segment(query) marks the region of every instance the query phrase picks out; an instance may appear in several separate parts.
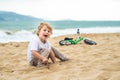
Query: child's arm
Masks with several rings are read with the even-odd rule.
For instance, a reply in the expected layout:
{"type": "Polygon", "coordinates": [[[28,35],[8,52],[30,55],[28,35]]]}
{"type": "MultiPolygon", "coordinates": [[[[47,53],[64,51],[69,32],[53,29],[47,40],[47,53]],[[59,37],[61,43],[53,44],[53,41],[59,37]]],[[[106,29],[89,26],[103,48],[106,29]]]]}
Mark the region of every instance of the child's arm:
{"type": "Polygon", "coordinates": [[[53,63],[56,63],[56,58],[54,53],[52,49],[51,48],[50,57],[53,63]]]}
{"type": "Polygon", "coordinates": [[[39,59],[42,60],[43,63],[47,64],[48,63],[48,59],[45,57],[39,54],[37,51],[33,50],[32,51],[33,56],[34,56],[39,59]]]}

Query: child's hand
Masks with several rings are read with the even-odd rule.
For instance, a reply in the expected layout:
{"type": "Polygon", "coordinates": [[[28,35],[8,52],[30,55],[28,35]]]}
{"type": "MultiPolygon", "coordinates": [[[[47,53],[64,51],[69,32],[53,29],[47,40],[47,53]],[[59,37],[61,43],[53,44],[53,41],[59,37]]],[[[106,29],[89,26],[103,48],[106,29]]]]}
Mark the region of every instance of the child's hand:
{"type": "Polygon", "coordinates": [[[46,64],[48,63],[48,59],[47,58],[43,58],[42,61],[45,65],[46,64]]]}

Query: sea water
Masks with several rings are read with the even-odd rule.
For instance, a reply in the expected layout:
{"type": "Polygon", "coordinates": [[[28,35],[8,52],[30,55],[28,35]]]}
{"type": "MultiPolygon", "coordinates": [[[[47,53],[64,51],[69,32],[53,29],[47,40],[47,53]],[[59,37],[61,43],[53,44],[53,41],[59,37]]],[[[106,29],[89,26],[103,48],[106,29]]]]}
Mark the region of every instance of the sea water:
{"type": "MultiPolygon", "coordinates": [[[[83,33],[87,33],[85,34],[90,33],[120,33],[120,21],[74,21],[70,20],[72,21],[62,20],[64,21],[46,21],[50,23],[53,28],[53,34],[50,36],[53,37],[69,34],[77,34],[77,29],[79,29],[80,34],[83,33]]],[[[40,22],[24,22],[20,21],[22,22],[0,22],[0,42],[24,42],[29,41],[35,37],[36,36],[35,32],[40,22]]]]}

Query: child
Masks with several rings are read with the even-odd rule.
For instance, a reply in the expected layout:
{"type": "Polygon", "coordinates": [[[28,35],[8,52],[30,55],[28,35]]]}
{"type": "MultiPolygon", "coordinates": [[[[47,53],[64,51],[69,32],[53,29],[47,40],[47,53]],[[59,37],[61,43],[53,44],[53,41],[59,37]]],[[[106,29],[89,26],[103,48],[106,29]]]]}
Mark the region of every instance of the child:
{"type": "Polygon", "coordinates": [[[29,60],[30,65],[35,66],[40,66],[48,64],[48,59],[50,58],[54,64],[56,62],[56,58],[60,59],[61,61],[65,61],[69,59],[64,56],[58,51],[54,48],[50,46],[50,45],[47,39],[49,38],[52,33],[52,28],[48,23],[42,22],[38,27],[37,34],[36,32],[37,36],[37,37],[29,43],[27,56],[28,58],[28,62],[29,60]]]}

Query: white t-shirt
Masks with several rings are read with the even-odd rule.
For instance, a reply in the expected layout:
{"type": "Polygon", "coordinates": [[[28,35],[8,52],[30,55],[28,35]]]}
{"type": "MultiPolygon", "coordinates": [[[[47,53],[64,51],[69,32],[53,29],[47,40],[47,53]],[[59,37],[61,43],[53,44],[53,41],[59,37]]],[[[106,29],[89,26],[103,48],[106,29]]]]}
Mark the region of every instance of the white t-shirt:
{"type": "Polygon", "coordinates": [[[28,46],[28,48],[27,57],[29,62],[32,60],[33,56],[31,51],[34,50],[38,51],[43,48],[51,49],[51,47],[47,39],[46,43],[44,43],[37,37],[31,41],[30,42],[28,46]]]}

